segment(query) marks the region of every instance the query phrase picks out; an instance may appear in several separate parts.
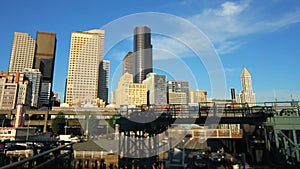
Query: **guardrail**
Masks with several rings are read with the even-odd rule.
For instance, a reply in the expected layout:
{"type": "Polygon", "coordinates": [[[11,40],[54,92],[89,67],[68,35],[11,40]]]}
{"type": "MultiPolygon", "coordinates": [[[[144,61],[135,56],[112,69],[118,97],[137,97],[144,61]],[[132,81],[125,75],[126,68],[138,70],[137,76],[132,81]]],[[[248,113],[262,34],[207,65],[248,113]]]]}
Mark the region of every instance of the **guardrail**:
{"type": "Polygon", "coordinates": [[[54,169],[52,168],[59,169],[71,169],[71,163],[73,159],[73,143],[68,143],[70,144],[63,145],[52,149],[41,153],[36,155],[14,163],[1,167],[0,169],[50,169],[54,169]]]}

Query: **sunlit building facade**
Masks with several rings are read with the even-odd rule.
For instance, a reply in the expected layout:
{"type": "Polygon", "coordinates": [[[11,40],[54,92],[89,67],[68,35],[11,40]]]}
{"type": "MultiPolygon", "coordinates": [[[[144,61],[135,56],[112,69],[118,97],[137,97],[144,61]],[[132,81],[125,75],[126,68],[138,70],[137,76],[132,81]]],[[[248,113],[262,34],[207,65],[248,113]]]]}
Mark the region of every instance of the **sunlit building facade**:
{"type": "Polygon", "coordinates": [[[27,33],[15,32],[12,46],[10,60],[8,72],[22,72],[24,68],[33,68],[36,45],[36,41],[28,34],[27,33]]]}
{"type": "Polygon", "coordinates": [[[133,83],[133,75],[128,73],[124,73],[126,74],[122,75],[118,83],[118,87],[116,90],[116,107],[120,107],[122,105],[142,105],[147,104],[147,84],[133,83]]]}
{"type": "Polygon", "coordinates": [[[155,73],[150,73],[146,75],[148,76],[147,77],[144,81],[143,79],[143,84],[146,84],[147,86],[148,97],[148,101],[150,105],[163,105],[167,104],[167,87],[166,76],[164,75],[158,75],[155,73]]]}
{"type": "Polygon", "coordinates": [[[15,109],[17,105],[21,104],[26,106],[29,107],[31,102],[31,84],[29,80],[24,77],[26,76],[22,73],[16,72],[17,73],[1,72],[0,75],[0,109],[15,109]]]}
{"type": "Polygon", "coordinates": [[[90,100],[97,99],[98,93],[99,69],[99,65],[101,60],[103,60],[104,40],[104,30],[89,30],[91,31],[79,32],[73,32],[71,36],[71,43],[69,61],[68,75],[67,79],[66,96],[66,102],[71,105],[76,102],[80,100],[90,100]]]}
{"type": "Polygon", "coordinates": [[[178,103],[183,104],[188,104],[189,100],[189,83],[187,81],[183,81],[171,80],[173,81],[168,81],[167,83],[168,99],[168,103],[171,104],[175,104],[172,100],[177,99],[177,100],[180,99],[180,103],[179,101],[176,101],[176,104],[178,103]],[[174,93],[178,93],[179,94],[174,94],[174,93]],[[185,101],[182,99],[185,98],[185,101]],[[174,97],[176,98],[173,98],[174,97]]]}
{"type": "Polygon", "coordinates": [[[251,75],[247,69],[245,68],[244,68],[242,73],[241,76],[242,85],[242,89],[241,93],[237,94],[237,102],[240,103],[248,103],[250,107],[251,106],[255,106],[256,104],[255,94],[252,89],[252,79],[251,75]]]}

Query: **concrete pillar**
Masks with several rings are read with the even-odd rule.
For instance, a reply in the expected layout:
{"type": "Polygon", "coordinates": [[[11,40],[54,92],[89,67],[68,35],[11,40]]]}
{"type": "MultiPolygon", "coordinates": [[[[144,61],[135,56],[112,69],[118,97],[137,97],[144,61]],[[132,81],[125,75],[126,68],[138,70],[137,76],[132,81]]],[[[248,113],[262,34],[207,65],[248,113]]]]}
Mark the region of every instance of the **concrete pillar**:
{"type": "MultiPolygon", "coordinates": [[[[293,138],[295,146],[296,145],[298,145],[297,137],[295,128],[293,131],[292,129],[293,138]]],[[[296,155],[296,159],[298,163],[300,162],[299,149],[300,151],[299,147],[294,148],[296,149],[295,153],[296,155]]]]}
{"type": "Polygon", "coordinates": [[[46,112],[44,120],[44,124],[43,131],[45,134],[47,131],[47,124],[49,112],[49,110],[47,111],[46,112]]]}

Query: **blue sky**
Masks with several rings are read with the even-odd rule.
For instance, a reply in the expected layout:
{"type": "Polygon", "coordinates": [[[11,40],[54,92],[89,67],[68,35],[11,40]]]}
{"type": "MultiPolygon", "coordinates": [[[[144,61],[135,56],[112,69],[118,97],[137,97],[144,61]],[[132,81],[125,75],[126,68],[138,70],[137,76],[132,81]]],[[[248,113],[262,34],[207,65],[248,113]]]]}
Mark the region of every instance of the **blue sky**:
{"type": "MultiPolygon", "coordinates": [[[[138,13],[149,12],[165,13],[165,16],[176,16],[188,22],[189,28],[184,24],[168,27],[167,23],[173,24],[178,22],[173,17],[159,26],[153,25],[146,19],[138,23],[151,26],[152,31],[157,33],[152,36],[152,44],[154,49],[155,67],[165,69],[160,71],[169,74],[168,79],[188,80],[192,79],[191,86],[198,89],[207,90],[210,96],[213,80],[210,73],[212,68],[208,69],[204,59],[211,56],[205,52],[206,44],[211,44],[215,50],[225,74],[227,99],[231,88],[235,88],[238,93],[241,89],[240,77],[243,67],[247,67],[252,76],[253,89],[256,94],[257,101],[272,101],[275,97],[279,100],[290,100],[291,96],[300,101],[300,1],[290,0],[267,0],[225,1],[217,0],[212,2],[208,0],[172,0],[162,1],[158,0],[146,1],[129,0],[125,1],[117,0],[103,1],[96,0],[90,1],[61,1],[55,0],[42,2],[37,0],[22,1],[18,0],[0,1],[0,18],[1,22],[0,33],[0,71],[7,71],[8,67],[14,31],[29,33],[34,39],[37,31],[55,32],[57,36],[57,45],[54,83],[53,90],[63,97],[65,81],[67,74],[70,40],[71,32],[78,31],[83,31],[96,28],[109,28],[109,24],[117,19],[138,13]],[[194,31],[189,31],[193,26],[202,32],[203,36],[193,35],[194,31]],[[205,56],[199,59],[193,50],[205,56]],[[167,29],[167,33],[161,33],[161,29],[167,29]],[[198,41],[204,37],[208,38],[204,41],[198,41]]],[[[114,88],[120,69],[121,60],[128,51],[132,51],[132,38],[127,37],[111,48],[104,47],[106,51],[105,59],[111,60],[111,87],[114,88]]],[[[133,34],[134,22],[118,26],[120,30],[126,27],[132,28],[133,34]]],[[[107,31],[105,45],[114,36],[107,31]]],[[[156,21],[162,18],[151,18],[156,21]]]]}

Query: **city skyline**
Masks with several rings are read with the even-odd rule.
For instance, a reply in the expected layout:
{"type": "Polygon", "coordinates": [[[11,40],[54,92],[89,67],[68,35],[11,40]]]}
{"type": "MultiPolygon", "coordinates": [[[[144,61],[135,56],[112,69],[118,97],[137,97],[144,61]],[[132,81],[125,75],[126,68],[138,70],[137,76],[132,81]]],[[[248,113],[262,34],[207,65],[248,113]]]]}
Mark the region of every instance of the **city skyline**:
{"type": "MultiPolygon", "coordinates": [[[[27,33],[35,39],[34,34],[38,31],[53,32],[57,34],[57,49],[55,62],[53,91],[58,92],[61,99],[63,98],[64,88],[68,62],[71,31],[83,31],[95,28],[100,28],[104,25],[112,21],[121,17],[139,12],[147,12],[151,11],[169,13],[186,19],[198,27],[211,40],[219,55],[224,67],[227,83],[226,90],[227,98],[230,98],[230,88],[235,88],[237,92],[241,90],[240,73],[245,66],[252,74],[253,90],[256,94],[257,101],[274,101],[276,97],[279,100],[288,100],[292,98],[300,101],[300,93],[299,80],[300,70],[297,65],[299,61],[300,50],[297,46],[300,42],[299,34],[300,22],[299,2],[289,1],[274,1],[270,3],[254,1],[229,1],[207,2],[198,2],[191,0],[192,1],[156,2],[160,5],[148,4],[149,6],[143,5],[139,1],[131,7],[117,12],[113,16],[111,11],[115,11],[118,9],[113,6],[113,2],[108,2],[103,5],[106,7],[100,7],[105,11],[97,10],[90,10],[85,14],[72,16],[73,11],[70,9],[78,6],[64,2],[57,6],[57,14],[48,14],[41,12],[42,16],[36,16],[26,10],[23,16],[19,16],[18,13],[22,13],[24,5],[39,10],[35,0],[24,4],[20,3],[8,2],[2,3],[1,19],[5,21],[5,26],[1,27],[0,54],[1,61],[0,70],[6,72],[8,67],[14,32],[22,32],[27,33]],[[69,7],[71,15],[64,15],[64,11],[65,7],[69,7]],[[76,21],[72,21],[72,17],[78,17],[76,21]],[[56,19],[58,15],[62,15],[60,19],[56,19]],[[15,14],[11,14],[16,9],[15,14]],[[8,9],[13,11],[9,13],[8,9]],[[211,23],[209,20],[215,20],[211,23]],[[142,7],[135,9],[138,6],[142,7]]],[[[128,39],[129,46],[124,45],[110,55],[115,55],[114,59],[103,57],[111,62],[111,77],[123,58],[128,51],[132,50],[132,39],[128,39]]],[[[197,78],[199,85],[197,88],[201,90],[207,90],[209,96],[210,92],[209,78],[204,68],[201,68],[201,78],[197,78]]],[[[197,66],[190,62],[188,55],[183,51],[179,51],[175,43],[169,43],[167,49],[171,49],[186,61],[190,67],[197,66]]],[[[153,36],[152,44],[154,49],[160,47],[167,41],[162,36],[153,36]]],[[[156,57],[155,51],[153,55],[154,60],[154,64],[166,61],[156,57]]],[[[186,80],[183,75],[175,80],[186,80]]],[[[125,9],[128,6],[125,2],[118,2],[123,4],[125,9]]],[[[96,5],[85,7],[94,9],[96,5]]],[[[133,28],[138,25],[131,25],[133,28]]],[[[48,4],[54,7],[53,4],[48,4]]]]}

